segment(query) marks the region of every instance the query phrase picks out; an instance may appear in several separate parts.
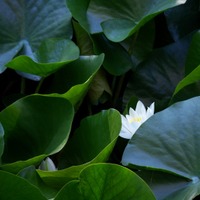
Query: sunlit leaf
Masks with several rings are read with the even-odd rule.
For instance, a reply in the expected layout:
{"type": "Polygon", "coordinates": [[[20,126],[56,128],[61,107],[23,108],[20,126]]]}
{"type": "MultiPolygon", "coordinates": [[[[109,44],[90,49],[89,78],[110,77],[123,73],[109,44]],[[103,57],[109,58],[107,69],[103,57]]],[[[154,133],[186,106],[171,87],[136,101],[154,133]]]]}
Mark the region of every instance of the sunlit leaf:
{"type": "Polygon", "coordinates": [[[0,113],[0,120],[4,128],[5,134],[5,145],[4,152],[2,158],[2,164],[1,168],[12,170],[18,170],[22,167],[28,166],[32,163],[33,164],[39,164],[45,155],[53,154],[61,150],[67,141],[69,134],[73,117],[73,109],[71,104],[67,100],[62,98],[58,98],[46,97],[38,95],[33,95],[21,99],[15,102],[9,106],[0,113]]]}
{"type": "Polygon", "coordinates": [[[2,200],[14,200],[18,199],[41,200],[46,200],[46,199],[41,193],[38,188],[37,188],[27,181],[15,175],[8,173],[9,172],[0,171],[0,186],[1,184],[0,191],[0,195],[2,200]]]}
{"type": "Polygon", "coordinates": [[[68,99],[72,104],[78,107],[82,101],[85,95],[88,90],[92,80],[94,76],[99,69],[102,64],[104,59],[104,55],[102,54],[100,55],[82,56],[77,60],[76,61],[71,63],[57,72],[53,81],[52,86],[50,89],[51,94],[47,96],[62,97],[68,99]]]}
{"type": "Polygon", "coordinates": [[[177,86],[174,92],[173,96],[174,96],[185,87],[200,80],[200,66],[199,66],[196,68],[189,74],[180,81],[177,86]]]}
{"type": "Polygon", "coordinates": [[[38,174],[34,166],[30,166],[28,167],[27,167],[22,170],[18,173],[18,177],[19,176],[25,179],[30,182],[30,183],[38,188],[45,197],[49,199],[54,197],[58,191],[53,188],[48,187],[43,181],[38,174]]]}
{"type": "Polygon", "coordinates": [[[49,171],[37,170],[38,173],[42,179],[46,184],[47,185],[51,187],[52,188],[56,188],[54,189],[59,190],[67,183],[78,178],[81,171],[86,167],[92,163],[93,162],[89,163],[88,163],[81,165],[74,166],[62,169],[60,169],[56,171],[49,171]]]}
{"type": "Polygon", "coordinates": [[[182,4],[186,2],[185,0],[177,0],[169,1],[155,0],[151,1],[147,0],[140,1],[134,0],[135,1],[127,0],[123,1],[123,5],[120,1],[110,0],[112,1],[102,0],[93,0],[89,1],[81,0],[71,1],[73,0],[67,0],[68,6],[74,18],[79,21],[79,22],[87,31],[91,33],[95,33],[104,32],[107,37],[112,41],[117,42],[122,41],[135,32],[142,26],[147,22],[160,13],[165,10],[178,5],[182,4]],[[83,9],[78,9],[81,7],[83,9]]]}
{"type": "Polygon", "coordinates": [[[130,170],[118,165],[108,164],[95,164],[89,166],[83,170],[80,174],[79,180],[73,181],[65,185],[55,198],[55,200],[68,199],[70,200],[73,199],[81,200],[86,199],[100,199],[104,200],[111,199],[133,199],[144,200],[146,199],[151,200],[155,200],[155,198],[151,191],[143,180],[138,176],[130,170]]]}
{"type": "Polygon", "coordinates": [[[42,42],[42,43],[38,50],[35,54],[33,59],[27,56],[19,56],[15,58],[11,61],[6,64],[7,67],[20,71],[36,75],[45,77],[56,71],[60,68],[69,63],[75,60],[79,57],[79,50],[77,46],[70,40],[60,39],[49,39],[42,42]]]}
{"type": "Polygon", "coordinates": [[[106,111],[103,111],[93,116],[88,117],[83,119],[80,126],[69,141],[63,150],[58,163],[59,170],[57,171],[50,172],[38,170],[38,172],[42,179],[49,185],[55,187],[61,188],[65,184],[72,180],[77,179],[81,171],[86,167],[92,163],[99,163],[107,161],[113,150],[117,140],[121,126],[121,120],[120,115],[115,109],[111,109],[106,111]]]}
{"type": "Polygon", "coordinates": [[[101,113],[83,119],[80,126],[74,134],[74,135],[68,143],[63,150],[62,155],[60,158],[60,168],[68,167],[74,165],[78,165],[83,164],[89,162],[93,160],[98,160],[98,162],[105,162],[108,158],[113,148],[120,131],[121,127],[121,119],[119,114],[116,110],[110,109],[110,110],[99,112],[101,113]]]}

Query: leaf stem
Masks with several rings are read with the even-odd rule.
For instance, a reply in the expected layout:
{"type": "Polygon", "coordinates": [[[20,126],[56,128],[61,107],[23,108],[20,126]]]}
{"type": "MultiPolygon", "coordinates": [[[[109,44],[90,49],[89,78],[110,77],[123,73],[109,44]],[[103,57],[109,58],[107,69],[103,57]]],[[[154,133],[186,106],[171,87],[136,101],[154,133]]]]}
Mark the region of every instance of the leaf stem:
{"type": "Polygon", "coordinates": [[[21,94],[25,94],[26,82],[25,78],[23,77],[21,77],[21,83],[20,92],[21,94]]]}
{"type": "Polygon", "coordinates": [[[35,93],[39,93],[40,90],[45,78],[43,77],[42,77],[38,84],[36,88],[35,93]]]}

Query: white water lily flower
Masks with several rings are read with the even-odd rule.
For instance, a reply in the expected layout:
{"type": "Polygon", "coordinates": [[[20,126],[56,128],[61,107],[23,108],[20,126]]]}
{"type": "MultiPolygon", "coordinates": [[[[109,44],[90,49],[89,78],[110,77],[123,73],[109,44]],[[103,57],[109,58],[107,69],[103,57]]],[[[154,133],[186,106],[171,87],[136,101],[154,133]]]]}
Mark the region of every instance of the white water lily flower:
{"type": "Polygon", "coordinates": [[[147,111],[144,105],[141,101],[138,101],[135,110],[131,108],[129,109],[129,113],[125,118],[122,114],[121,116],[122,122],[122,128],[120,132],[119,136],[126,139],[131,139],[131,138],[139,127],[143,123],[154,114],[154,112],[155,106],[153,102],[150,106],[150,107],[147,108],[147,111]]]}

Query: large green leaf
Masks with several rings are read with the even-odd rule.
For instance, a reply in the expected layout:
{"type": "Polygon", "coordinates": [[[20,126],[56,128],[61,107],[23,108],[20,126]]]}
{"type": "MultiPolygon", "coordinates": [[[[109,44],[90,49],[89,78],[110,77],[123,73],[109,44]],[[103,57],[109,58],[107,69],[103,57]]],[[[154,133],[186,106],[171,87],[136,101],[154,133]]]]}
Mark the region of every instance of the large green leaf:
{"type": "Polygon", "coordinates": [[[18,173],[18,177],[19,176],[25,179],[30,182],[30,183],[38,188],[44,196],[48,199],[55,197],[55,195],[56,195],[58,191],[53,188],[48,187],[43,181],[38,174],[34,166],[30,166],[28,167],[27,167],[22,170],[18,173]]]}
{"type": "MultiPolygon", "coordinates": [[[[78,165],[74,165],[70,167],[55,171],[44,171],[38,170],[38,172],[40,176],[45,183],[51,187],[58,189],[60,189],[67,183],[78,178],[81,171],[88,166],[94,163],[101,163],[106,161],[109,155],[110,155],[116,144],[116,139],[115,139],[106,147],[92,160],[84,164],[78,165]]],[[[111,159],[109,157],[109,160],[113,160],[114,162],[119,160],[118,155],[117,157],[113,157],[113,155],[111,159]]],[[[65,166],[67,165],[63,162],[61,162],[61,165],[65,166]]],[[[121,158],[121,149],[120,151],[120,160],[121,158]]],[[[123,143],[123,150],[125,145],[123,143]]]]}
{"type": "Polygon", "coordinates": [[[4,130],[2,125],[0,122],[0,163],[1,161],[1,157],[3,153],[4,149],[4,130]]]}
{"type": "MultiPolygon", "coordinates": [[[[174,95],[172,97],[169,103],[169,105],[173,104],[173,103],[185,100],[198,96],[200,96],[200,80],[197,81],[191,77],[190,78],[188,77],[189,78],[188,80],[182,79],[184,80],[183,82],[181,81],[181,85],[179,85],[178,83],[178,87],[182,85],[184,87],[174,95]],[[191,81],[193,80],[196,82],[194,82],[190,84],[190,80],[191,81]],[[184,83],[183,85],[182,84],[183,83],[184,83]]],[[[198,77],[197,78],[198,80],[198,77]]]]}
{"type": "Polygon", "coordinates": [[[8,173],[9,172],[0,171],[0,183],[1,187],[0,188],[0,192],[1,200],[14,200],[18,199],[41,200],[46,200],[46,199],[37,188],[27,181],[15,175],[8,173]]]}
{"type": "Polygon", "coordinates": [[[121,120],[120,115],[115,109],[111,109],[106,111],[105,110],[93,116],[88,117],[82,120],[80,127],[76,131],[63,150],[60,160],[60,167],[63,168],[75,165],[78,165],[86,163],[96,159],[99,162],[105,162],[108,158],[113,148],[120,131],[121,127],[121,120]]]}
{"type": "Polygon", "coordinates": [[[33,57],[33,53],[39,46],[42,41],[47,38],[57,37],[62,38],[71,38],[72,33],[71,22],[71,15],[69,11],[66,6],[65,0],[60,0],[56,1],[52,0],[45,1],[47,0],[36,1],[32,0],[26,1],[17,0],[11,1],[4,1],[0,1],[0,41],[0,73],[5,70],[5,64],[18,54],[18,53],[33,57]],[[18,51],[23,50],[20,52],[18,51]]]}
{"type": "MultiPolygon", "coordinates": [[[[176,192],[177,197],[172,195],[170,199],[176,200],[189,199],[200,194],[200,187],[199,180],[200,172],[199,168],[200,164],[199,155],[200,125],[199,122],[200,112],[200,97],[196,97],[191,99],[177,103],[166,109],[156,114],[146,121],[138,130],[129,142],[123,154],[122,163],[131,167],[162,171],[168,173],[176,174],[187,179],[188,184],[183,188],[176,192]],[[188,194],[190,194],[190,198],[186,198],[188,194]]],[[[168,198],[167,195],[160,199],[168,198]]],[[[174,184],[172,179],[171,184],[174,184]]],[[[175,191],[172,190],[171,193],[175,191]]]]}
{"type": "Polygon", "coordinates": [[[76,180],[66,184],[58,194],[55,199],[56,200],[68,199],[70,200],[74,199],[79,200],[97,199],[101,200],[122,199],[126,200],[131,199],[144,200],[148,199],[149,200],[155,200],[155,198],[151,191],[143,180],[138,176],[130,170],[118,165],[108,164],[95,164],[89,166],[83,170],[80,174],[79,180],[76,180]]]}
{"type": "Polygon", "coordinates": [[[95,33],[104,32],[109,39],[113,41],[118,42],[123,40],[132,34],[148,21],[158,14],[165,10],[178,5],[182,4],[186,2],[185,0],[175,0],[171,1],[153,0],[154,1],[145,0],[141,1],[133,0],[118,1],[114,0],[106,1],[108,0],[93,0],[89,1],[81,0],[67,0],[68,6],[74,18],[79,21],[79,22],[87,31],[91,33],[95,33]]]}
{"type": "Polygon", "coordinates": [[[72,104],[77,106],[82,102],[83,98],[88,90],[91,82],[92,81],[94,76],[99,69],[102,64],[104,59],[104,55],[102,54],[100,55],[82,56],[77,60],[76,61],[71,63],[57,72],[53,81],[50,91],[52,93],[47,96],[56,96],[65,98],[69,100],[72,104]]]}
{"type": "Polygon", "coordinates": [[[78,178],[81,171],[86,167],[92,163],[94,162],[92,162],[81,165],[75,166],[74,166],[63,169],[62,170],[50,171],[37,170],[38,173],[42,179],[46,184],[47,185],[51,187],[57,189],[55,190],[59,190],[67,183],[78,178]]]}
{"type": "Polygon", "coordinates": [[[174,102],[187,99],[195,96],[199,96],[200,95],[199,84],[200,81],[199,70],[200,61],[199,56],[200,51],[199,53],[200,46],[199,48],[200,40],[200,33],[198,30],[193,36],[191,41],[186,59],[185,66],[185,77],[179,82],[174,91],[171,101],[171,103],[174,102]]]}
{"type": "Polygon", "coordinates": [[[174,96],[179,92],[185,87],[200,80],[200,66],[199,66],[196,68],[189,74],[180,81],[177,86],[174,92],[173,96],[174,96]]]}
{"type": "Polygon", "coordinates": [[[21,99],[15,102],[9,106],[0,113],[0,120],[4,128],[5,134],[5,145],[4,152],[2,158],[2,168],[16,171],[23,167],[28,166],[31,164],[37,164],[43,159],[45,155],[53,154],[61,150],[65,144],[68,138],[71,125],[73,117],[73,107],[66,99],[54,97],[46,97],[38,95],[33,95],[21,99]]]}
{"type": "Polygon", "coordinates": [[[108,158],[113,150],[117,140],[121,126],[121,121],[120,114],[115,109],[111,109],[83,119],[80,126],[69,141],[63,150],[58,163],[58,167],[64,169],[60,170],[51,172],[38,170],[39,174],[46,184],[55,187],[61,188],[65,184],[72,180],[77,179],[80,173],[80,171],[92,163],[98,163],[107,161],[108,158]]]}
{"type": "Polygon", "coordinates": [[[24,72],[41,76],[45,77],[56,71],[60,68],[78,58],[79,56],[79,50],[77,46],[70,40],[60,39],[48,39],[41,43],[41,44],[38,50],[35,54],[33,59],[27,56],[22,55],[15,58],[11,61],[6,64],[7,67],[24,72]]]}

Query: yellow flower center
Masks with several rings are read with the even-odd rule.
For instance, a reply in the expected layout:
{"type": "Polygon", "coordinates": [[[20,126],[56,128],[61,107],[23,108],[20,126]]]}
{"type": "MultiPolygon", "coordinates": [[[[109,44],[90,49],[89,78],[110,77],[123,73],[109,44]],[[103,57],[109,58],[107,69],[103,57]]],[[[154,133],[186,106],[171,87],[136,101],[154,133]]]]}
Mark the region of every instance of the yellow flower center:
{"type": "Polygon", "coordinates": [[[134,117],[130,119],[129,118],[129,123],[138,122],[138,123],[142,121],[142,117],[140,116],[138,117],[134,117]]]}

